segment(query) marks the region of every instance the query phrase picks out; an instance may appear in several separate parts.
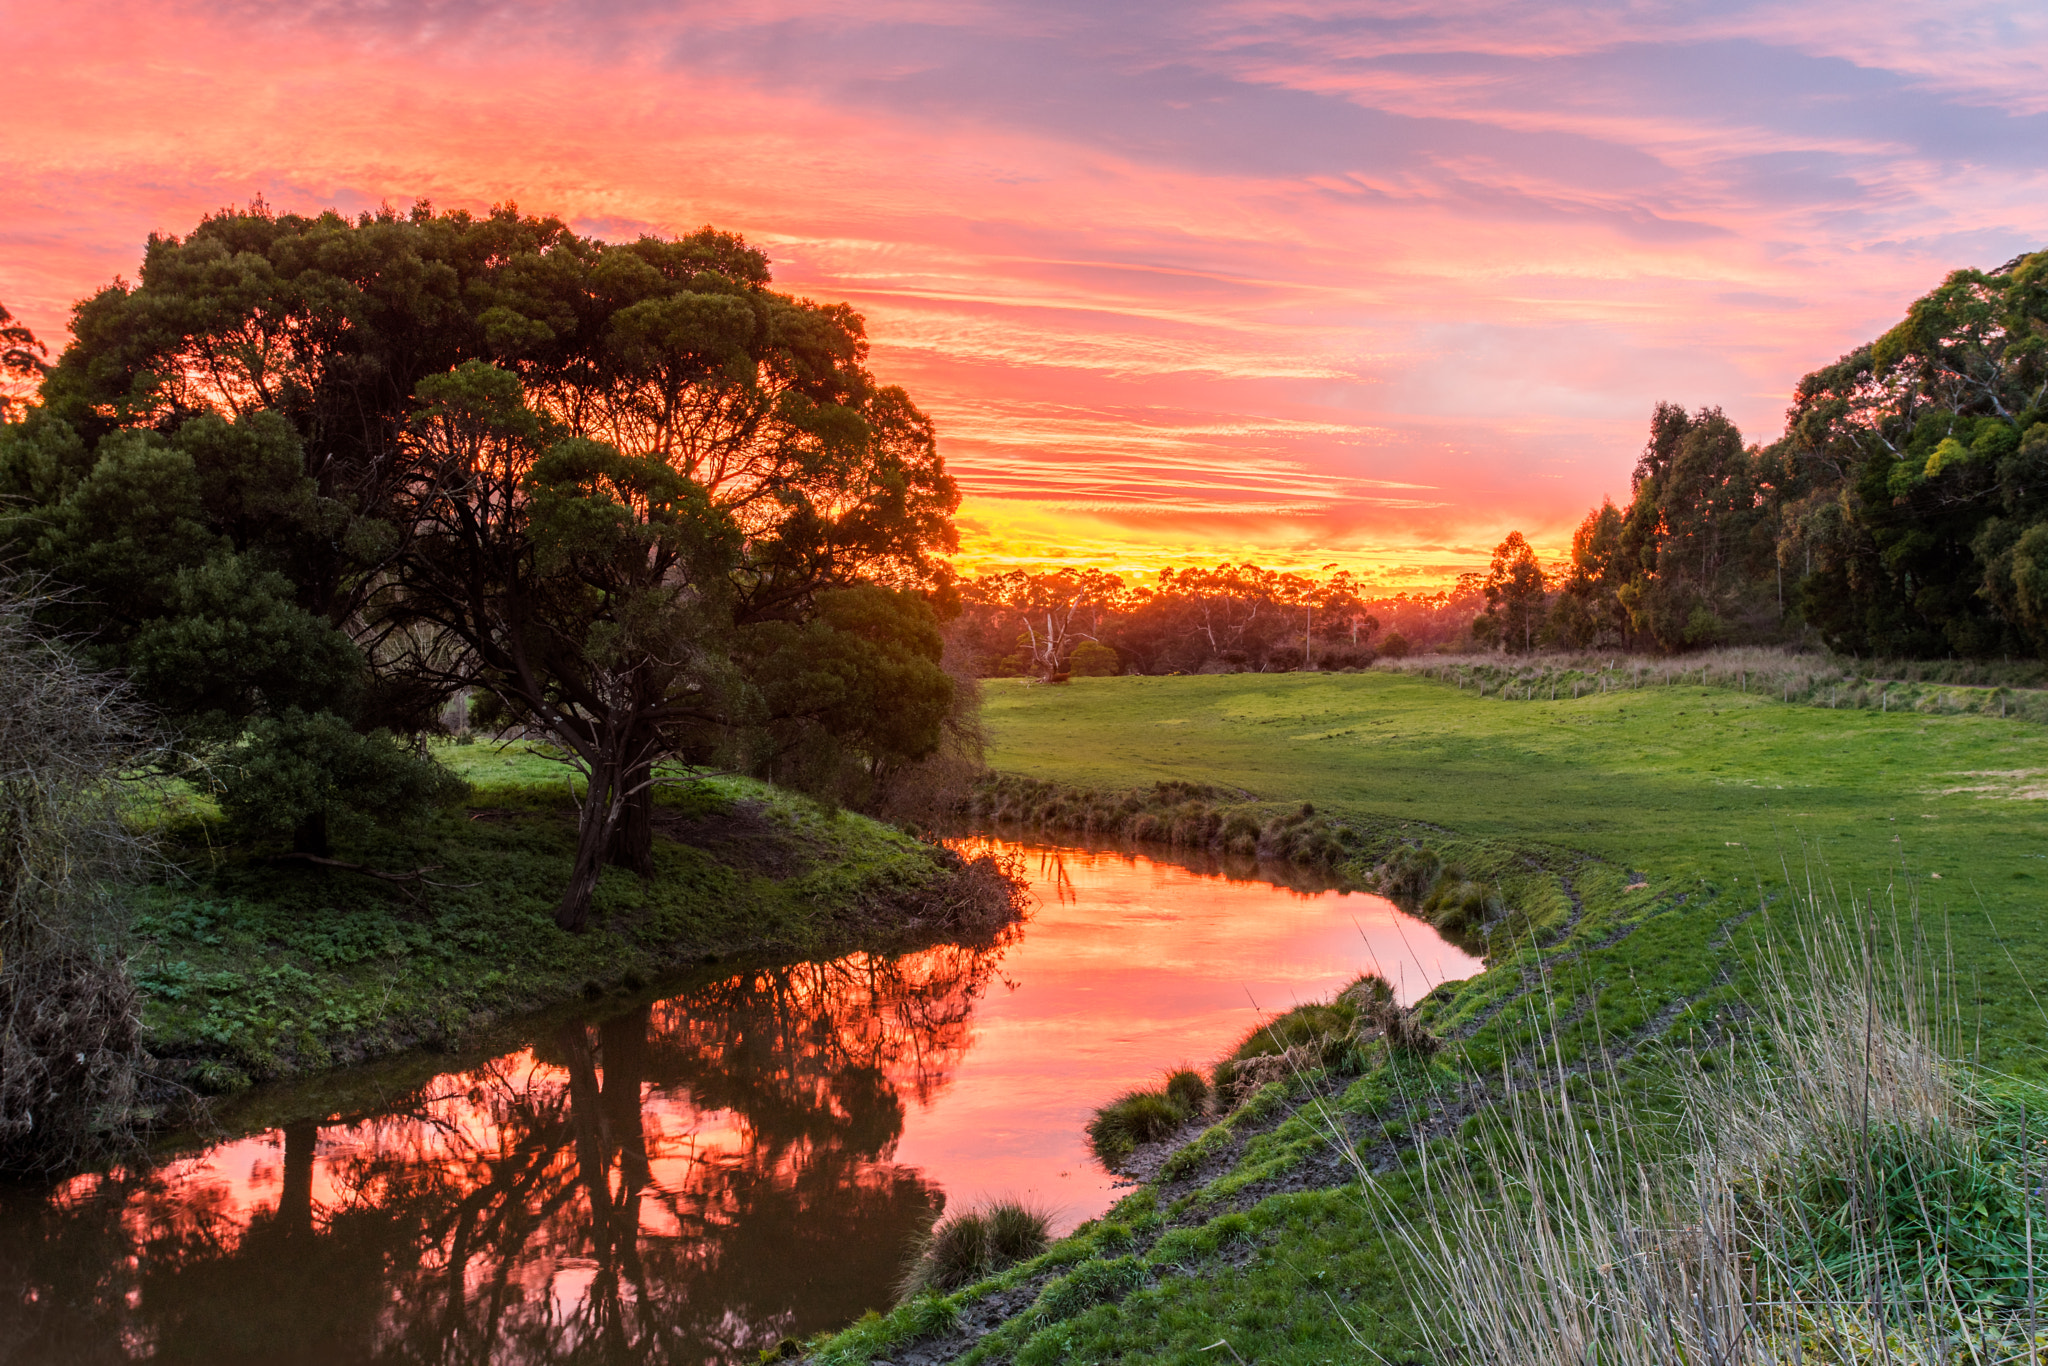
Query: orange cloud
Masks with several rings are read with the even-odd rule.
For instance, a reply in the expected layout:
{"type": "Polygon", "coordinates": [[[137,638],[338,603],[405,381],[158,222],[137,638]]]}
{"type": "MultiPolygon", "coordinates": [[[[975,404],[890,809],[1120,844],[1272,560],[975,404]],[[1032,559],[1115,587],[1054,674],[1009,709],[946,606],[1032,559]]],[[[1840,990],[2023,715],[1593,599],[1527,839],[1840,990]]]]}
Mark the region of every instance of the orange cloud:
{"type": "Polygon", "coordinates": [[[729,226],[767,247],[785,288],[855,302],[869,317],[876,367],[930,409],[967,498],[963,526],[970,565],[1083,555],[1103,564],[1246,557],[1440,576],[1471,565],[1510,526],[1552,552],[1603,493],[1621,497],[1653,402],[1722,403],[1753,438],[1770,437],[1796,378],[1876,332],[1953,265],[1990,265],[2040,241],[2048,102],[2036,88],[2048,30],[2009,5],[1964,2],[1937,25],[1843,1],[1662,10],[1563,4],[1269,2],[1159,7],[883,4],[854,14],[803,3],[730,7],[595,0],[320,0],[287,9],[240,0],[171,5],[95,0],[55,7],[0,0],[14,133],[0,153],[0,298],[45,333],[60,335],[68,302],[136,263],[144,237],[259,193],[284,210],[513,201],[608,236],[729,226]]]}

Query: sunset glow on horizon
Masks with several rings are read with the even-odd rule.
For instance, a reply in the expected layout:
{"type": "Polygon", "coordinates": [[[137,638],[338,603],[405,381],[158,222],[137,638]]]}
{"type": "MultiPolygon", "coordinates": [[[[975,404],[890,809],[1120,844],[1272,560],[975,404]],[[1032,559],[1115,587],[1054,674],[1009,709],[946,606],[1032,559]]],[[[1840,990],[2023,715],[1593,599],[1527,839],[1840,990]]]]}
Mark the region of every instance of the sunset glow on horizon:
{"type": "Polygon", "coordinates": [[[368,0],[0,3],[13,134],[0,155],[0,302],[57,345],[72,301],[137,268],[148,233],[186,234],[205,212],[260,197],[281,212],[514,203],[609,240],[721,226],[767,251],[780,289],[853,304],[867,318],[874,370],[930,412],[960,488],[963,569],[1074,563],[1149,575],[1164,565],[1249,559],[1278,568],[1348,567],[1390,590],[1436,586],[1477,566],[1511,527],[1553,556],[1603,495],[1622,501],[1655,401],[1723,405],[1751,441],[1774,438],[1795,381],[1890,326],[1949,271],[2048,246],[2048,10],[2011,4],[1648,4],[1265,0],[1170,6],[884,1],[849,11],[790,0],[733,7],[632,0],[368,0]]]}

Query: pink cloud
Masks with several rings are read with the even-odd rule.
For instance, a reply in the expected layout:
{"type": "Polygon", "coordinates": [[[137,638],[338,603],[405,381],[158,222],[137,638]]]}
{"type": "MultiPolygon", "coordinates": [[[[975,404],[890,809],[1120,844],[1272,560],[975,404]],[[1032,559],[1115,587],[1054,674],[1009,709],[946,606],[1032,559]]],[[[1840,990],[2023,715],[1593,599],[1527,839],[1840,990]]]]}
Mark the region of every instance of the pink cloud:
{"type": "Polygon", "coordinates": [[[767,247],[784,288],[853,302],[868,315],[877,364],[937,417],[986,559],[1071,524],[1110,560],[1190,551],[1283,557],[1321,545],[1376,563],[1447,564],[1514,524],[1552,548],[1603,493],[1621,497],[1653,402],[1723,403],[1753,438],[1772,436],[1793,381],[1886,325],[1947,270],[2042,245],[2045,23],[2016,5],[1967,4],[1936,27],[1885,5],[1218,4],[1191,8],[902,4],[861,8],[495,2],[158,5],[110,0],[54,7],[0,0],[16,130],[0,157],[0,298],[48,335],[61,334],[68,302],[134,265],[149,231],[185,232],[203,212],[259,194],[293,211],[430,199],[478,208],[507,198],[609,234],[730,226],[767,247]]]}

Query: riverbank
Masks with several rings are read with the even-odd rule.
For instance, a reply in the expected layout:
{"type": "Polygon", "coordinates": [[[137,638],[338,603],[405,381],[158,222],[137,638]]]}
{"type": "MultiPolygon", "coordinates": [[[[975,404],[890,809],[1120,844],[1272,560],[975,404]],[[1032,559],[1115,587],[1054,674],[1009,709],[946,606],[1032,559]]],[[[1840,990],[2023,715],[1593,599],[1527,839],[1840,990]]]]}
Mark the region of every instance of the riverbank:
{"type": "Polygon", "coordinates": [[[559,766],[521,748],[446,746],[440,756],[473,785],[464,805],[402,831],[368,831],[336,851],[343,860],[391,874],[426,873],[402,882],[220,847],[218,825],[203,812],[187,812],[166,824],[176,873],[148,887],[133,925],[130,967],[143,991],[148,1045],[164,1077],[212,1094],[424,1047],[452,1048],[500,1021],[571,999],[630,993],[693,966],[743,955],[826,956],[858,947],[899,948],[1016,914],[1002,879],[882,824],[747,779],[712,778],[660,792],[653,879],[607,868],[597,890],[592,929],[575,936],[555,927],[551,914],[574,855],[574,814],[559,766]]]}
{"type": "Polygon", "coordinates": [[[983,1286],[915,1301],[812,1346],[821,1363],[1195,1359],[1224,1341],[1241,1361],[1351,1359],[1365,1345],[1396,1362],[1419,1350],[1400,1254],[1370,1216],[1333,1124],[1401,1199],[1415,1143],[1456,1137],[1484,1096],[1474,1082],[1531,1066],[1545,1040],[1568,1076],[1602,1058],[1653,1091],[1669,1073],[1665,1050],[1688,1046],[1739,1001],[1776,916],[1810,885],[1825,904],[1870,902],[1952,954],[1978,1062],[2009,1076],[2042,1077],[2047,1026],[2019,965],[2048,960],[2048,917],[2040,913],[2044,739],[2036,727],[1997,718],[1788,707],[1734,687],[1677,686],[1507,703],[1431,679],[1387,674],[1079,680],[1063,689],[993,684],[986,697],[996,766],[1011,776],[983,790],[983,813],[1045,830],[1136,831],[1189,845],[1289,848],[1423,904],[1450,882],[1454,910],[1491,937],[1488,972],[1425,998],[1416,1015],[1447,1046],[1432,1059],[1389,1058],[1355,1078],[1308,1067],[1199,1134],[1108,1216],[983,1286]]]}

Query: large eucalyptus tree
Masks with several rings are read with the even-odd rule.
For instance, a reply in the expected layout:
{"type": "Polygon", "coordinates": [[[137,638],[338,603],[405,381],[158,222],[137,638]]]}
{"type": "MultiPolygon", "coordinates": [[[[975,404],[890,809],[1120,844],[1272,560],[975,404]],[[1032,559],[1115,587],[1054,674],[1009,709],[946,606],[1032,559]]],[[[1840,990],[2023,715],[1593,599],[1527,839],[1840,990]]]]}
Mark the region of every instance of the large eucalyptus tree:
{"type": "MultiPolygon", "coordinates": [[[[301,846],[320,846],[329,814],[415,807],[440,789],[396,762],[457,684],[485,688],[509,716],[561,742],[593,781],[578,882],[597,828],[609,861],[649,870],[654,765],[717,727],[731,753],[774,752],[788,737],[734,744],[733,731],[798,720],[819,735],[817,698],[775,706],[744,670],[832,629],[819,602],[854,585],[943,591],[956,495],[925,419],[903,392],[873,379],[859,315],[772,290],[765,255],[720,231],[610,245],[518,211],[282,216],[260,205],[207,218],[186,238],[152,237],[136,284],[118,282],[79,304],[67,346],[24,421],[0,427],[0,549],[83,589],[67,624],[202,742],[233,758],[228,777],[275,794],[285,773],[311,794],[294,809],[301,846]]],[[[883,653],[909,636],[870,628],[860,640],[883,653]]],[[[911,691],[882,705],[921,706],[936,690],[911,691]]]]}

